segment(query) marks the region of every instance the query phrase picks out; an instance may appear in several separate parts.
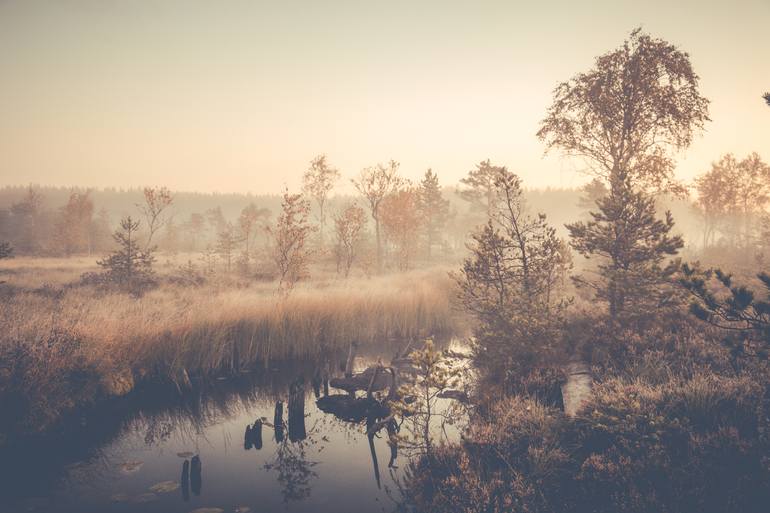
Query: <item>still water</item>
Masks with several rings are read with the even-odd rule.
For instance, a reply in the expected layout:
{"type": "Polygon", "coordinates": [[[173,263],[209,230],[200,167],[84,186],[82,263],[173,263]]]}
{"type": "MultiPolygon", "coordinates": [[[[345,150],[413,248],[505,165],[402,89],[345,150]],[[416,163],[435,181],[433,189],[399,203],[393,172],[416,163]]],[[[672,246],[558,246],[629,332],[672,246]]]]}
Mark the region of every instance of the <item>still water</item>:
{"type": "MultiPolygon", "coordinates": [[[[339,374],[342,354],[322,362],[298,362],[196,386],[194,391],[183,396],[167,390],[141,392],[141,404],[128,399],[92,417],[83,419],[76,435],[54,443],[42,443],[3,456],[0,473],[0,512],[163,512],[167,513],[266,512],[388,512],[403,509],[399,487],[407,465],[407,455],[400,453],[390,466],[392,452],[385,431],[370,441],[364,423],[347,422],[317,408],[316,399],[325,395],[325,382],[319,379],[319,369],[325,369],[325,376],[339,374]],[[281,403],[283,425],[276,417],[276,402],[281,403]]],[[[362,370],[382,356],[386,362],[393,355],[379,355],[371,350],[356,359],[356,370],[362,370]]],[[[329,393],[345,393],[331,389],[329,393]]]]}

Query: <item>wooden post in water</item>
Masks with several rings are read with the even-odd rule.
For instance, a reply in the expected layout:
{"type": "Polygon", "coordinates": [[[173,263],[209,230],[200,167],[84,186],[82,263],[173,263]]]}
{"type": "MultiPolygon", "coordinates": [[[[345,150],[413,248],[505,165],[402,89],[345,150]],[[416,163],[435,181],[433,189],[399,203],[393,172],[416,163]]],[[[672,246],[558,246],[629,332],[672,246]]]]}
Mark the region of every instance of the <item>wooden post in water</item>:
{"type": "Polygon", "coordinates": [[[277,443],[281,443],[284,438],[283,408],[283,404],[281,401],[277,401],[275,406],[274,421],[274,426],[275,438],[277,443]]]}
{"type": "Polygon", "coordinates": [[[262,430],[263,424],[261,419],[258,419],[254,424],[251,431],[251,435],[254,446],[256,450],[260,450],[263,446],[262,437],[262,430]]]}
{"type": "Polygon", "coordinates": [[[288,405],[288,423],[289,439],[294,442],[306,439],[305,417],[304,415],[305,397],[304,378],[299,378],[290,385],[290,391],[288,405]]]}

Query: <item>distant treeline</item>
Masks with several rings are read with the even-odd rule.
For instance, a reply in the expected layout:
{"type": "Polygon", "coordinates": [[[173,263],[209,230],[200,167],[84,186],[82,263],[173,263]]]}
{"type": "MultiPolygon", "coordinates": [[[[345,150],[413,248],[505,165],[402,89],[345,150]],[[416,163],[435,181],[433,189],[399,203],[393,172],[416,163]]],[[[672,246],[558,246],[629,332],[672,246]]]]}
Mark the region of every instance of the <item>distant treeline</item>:
{"type": "MultiPolygon", "coordinates": [[[[144,189],[58,187],[32,185],[0,187],[0,240],[11,245],[14,255],[65,256],[76,254],[99,254],[115,248],[112,234],[124,217],[129,215],[141,219],[140,211],[145,201],[144,189]]],[[[697,178],[688,195],[681,197],[664,197],[658,200],[660,210],[671,210],[676,223],[675,230],[685,238],[687,251],[700,256],[704,251],[721,256],[735,246],[741,246],[744,258],[753,260],[764,253],[760,240],[765,196],[746,199],[739,186],[745,181],[744,191],[761,189],[746,169],[765,165],[754,153],[741,162],[729,155],[714,163],[711,170],[697,178]]],[[[261,237],[268,239],[262,232],[276,220],[281,211],[282,196],[278,194],[172,192],[173,202],[166,214],[169,218],[154,240],[160,251],[200,251],[215,244],[223,226],[230,222],[237,227],[239,219],[247,209],[260,211],[260,225],[255,232],[255,243],[261,237]]],[[[484,220],[471,191],[484,189],[482,183],[471,183],[473,175],[479,176],[492,165],[487,161],[482,163],[457,185],[438,187],[448,207],[436,242],[449,252],[462,253],[469,233],[484,220]]],[[[601,191],[593,189],[591,184],[581,188],[568,189],[552,188],[525,190],[524,197],[527,207],[532,212],[544,213],[561,238],[568,236],[564,224],[589,216],[601,191]]],[[[331,218],[353,202],[363,205],[366,200],[355,194],[339,195],[332,192],[326,206],[327,217],[331,218]]],[[[319,220],[318,207],[314,204],[313,218],[319,220]]]]}

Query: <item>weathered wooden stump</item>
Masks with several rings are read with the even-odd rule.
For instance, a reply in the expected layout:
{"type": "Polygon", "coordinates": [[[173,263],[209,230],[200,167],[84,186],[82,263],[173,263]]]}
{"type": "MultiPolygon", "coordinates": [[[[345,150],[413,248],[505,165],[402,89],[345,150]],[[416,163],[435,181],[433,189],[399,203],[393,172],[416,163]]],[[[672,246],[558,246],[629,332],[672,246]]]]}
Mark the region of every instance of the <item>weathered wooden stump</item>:
{"type": "Polygon", "coordinates": [[[565,372],[567,375],[567,381],[562,387],[562,392],[564,408],[565,413],[569,416],[574,416],[578,411],[585,401],[589,399],[591,394],[592,378],[589,367],[583,361],[575,361],[568,364],[565,368],[565,372]]]}

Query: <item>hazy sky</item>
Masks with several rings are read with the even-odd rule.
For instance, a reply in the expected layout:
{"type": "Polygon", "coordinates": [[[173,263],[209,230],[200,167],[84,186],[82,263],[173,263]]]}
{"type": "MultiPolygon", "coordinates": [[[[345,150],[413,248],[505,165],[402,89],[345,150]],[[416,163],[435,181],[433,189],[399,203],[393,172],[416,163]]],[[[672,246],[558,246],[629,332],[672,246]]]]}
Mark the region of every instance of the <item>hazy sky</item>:
{"type": "Polygon", "coordinates": [[[431,166],[446,185],[456,182],[478,161],[489,158],[519,173],[529,187],[577,185],[585,180],[578,172],[580,162],[545,157],[535,134],[556,83],[591,67],[594,57],[618,46],[635,25],[678,45],[690,54],[704,93],[711,101],[711,124],[679,163],[678,176],[687,180],[704,169],[723,152],[758,152],[770,161],[770,110],[759,97],[770,88],[770,0],[499,1],[315,1],[0,0],[0,185],[36,183],[58,185],[113,186],[167,185],[175,190],[277,192],[285,185],[295,189],[310,158],[324,151],[347,179],[365,166],[392,158],[401,162],[404,175],[415,179],[431,166]]]}

